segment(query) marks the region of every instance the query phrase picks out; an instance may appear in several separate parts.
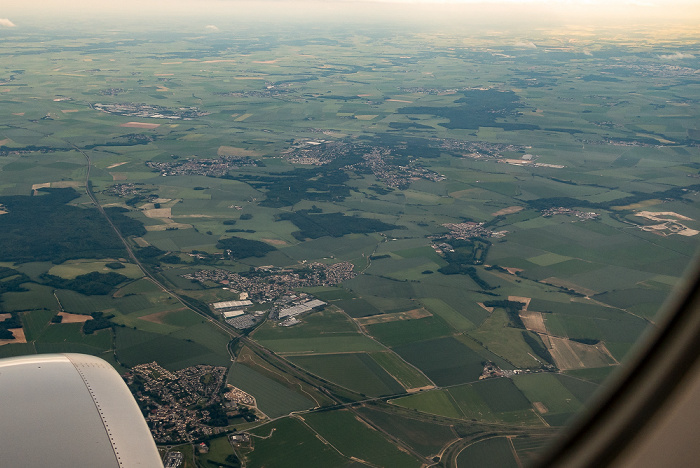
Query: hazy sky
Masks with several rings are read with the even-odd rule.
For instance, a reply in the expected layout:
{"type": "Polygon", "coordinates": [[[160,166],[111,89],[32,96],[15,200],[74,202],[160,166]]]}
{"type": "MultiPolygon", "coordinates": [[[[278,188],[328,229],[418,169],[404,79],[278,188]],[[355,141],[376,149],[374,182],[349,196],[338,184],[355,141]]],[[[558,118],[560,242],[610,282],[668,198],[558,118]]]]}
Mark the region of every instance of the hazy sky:
{"type": "MultiPolygon", "coordinates": [[[[42,0],[38,1],[16,0],[1,0],[0,5],[0,18],[20,26],[19,18],[33,16],[49,22],[54,18],[77,17],[119,17],[122,21],[129,18],[140,19],[155,14],[160,17],[174,15],[195,18],[207,16],[222,17],[274,17],[282,20],[286,14],[290,19],[324,15],[328,18],[342,19],[346,13],[361,19],[362,14],[376,13],[390,18],[392,14],[400,18],[414,15],[417,19],[426,14],[436,18],[443,13],[446,19],[459,19],[460,15],[472,16],[482,14],[498,19],[557,18],[563,21],[581,21],[592,18],[600,21],[618,19],[626,23],[639,20],[670,19],[692,21],[700,18],[700,1],[696,0],[360,0],[159,0],[42,0]]],[[[7,24],[0,23],[0,28],[12,27],[7,24]]]]}

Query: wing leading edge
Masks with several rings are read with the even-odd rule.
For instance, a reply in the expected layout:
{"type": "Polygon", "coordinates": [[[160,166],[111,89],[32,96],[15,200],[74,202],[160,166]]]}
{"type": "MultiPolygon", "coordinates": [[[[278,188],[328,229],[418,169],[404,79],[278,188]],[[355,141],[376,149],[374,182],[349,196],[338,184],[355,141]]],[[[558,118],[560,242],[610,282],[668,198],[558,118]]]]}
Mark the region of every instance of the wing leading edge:
{"type": "Polygon", "coordinates": [[[105,361],[96,357],[78,354],[49,354],[0,359],[0,439],[2,443],[2,465],[10,467],[38,467],[42,466],[126,468],[133,467],[163,467],[161,460],[147,425],[133,397],[119,374],[105,361]]]}

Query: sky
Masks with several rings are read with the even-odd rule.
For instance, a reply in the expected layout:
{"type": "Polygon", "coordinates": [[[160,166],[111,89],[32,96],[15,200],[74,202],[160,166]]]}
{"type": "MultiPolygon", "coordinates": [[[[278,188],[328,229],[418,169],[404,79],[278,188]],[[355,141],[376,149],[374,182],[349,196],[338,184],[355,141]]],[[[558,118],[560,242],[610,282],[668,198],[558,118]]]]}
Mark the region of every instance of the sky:
{"type": "Polygon", "coordinates": [[[42,0],[38,1],[16,0],[1,0],[0,5],[0,29],[21,26],[25,18],[33,18],[48,22],[62,18],[114,17],[124,21],[141,19],[150,15],[198,18],[207,16],[216,17],[247,17],[284,19],[325,17],[338,19],[355,17],[359,19],[375,14],[399,18],[441,17],[456,20],[463,16],[483,15],[498,19],[518,19],[524,21],[539,21],[546,19],[581,22],[586,21],[622,21],[628,23],[634,21],[659,21],[666,20],[691,22],[700,20],[700,1],[696,0],[300,0],[70,0],[42,0]]]}

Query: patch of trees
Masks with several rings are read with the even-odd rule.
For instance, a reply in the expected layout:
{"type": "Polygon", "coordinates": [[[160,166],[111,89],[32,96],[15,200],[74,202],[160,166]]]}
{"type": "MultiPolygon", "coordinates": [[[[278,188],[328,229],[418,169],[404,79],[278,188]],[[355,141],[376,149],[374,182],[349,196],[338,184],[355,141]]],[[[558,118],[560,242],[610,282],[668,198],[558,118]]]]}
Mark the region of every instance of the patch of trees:
{"type": "Polygon", "coordinates": [[[46,273],[42,274],[39,278],[46,284],[57,289],[67,289],[75,291],[85,295],[106,295],[118,285],[129,279],[125,276],[117,273],[111,272],[104,274],[97,272],[93,272],[82,275],[80,275],[73,279],[66,279],[46,273]]]}
{"type": "Polygon", "coordinates": [[[534,336],[530,331],[524,330],[520,333],[522,333],[523,338],[526,343],[533,351],[536,355],[549,364],[554,366],[554,361],[549,351],[538,337],[534,336]]]}
{"type": "Polygon", "coordinates": [[[489,283],[479,276],[478,271],[472,266],[468,266],[464,264],[458,264],[454,263],[438,269],[439,272],[445,274],[449,275],[454,274],[462,274],[468,276],[482,289],[486,290],[495,289],[495,287],[491,286],[489,283]]]}
{"type": "Polygon", "coordinates": [[[158,264],[160,257],[166,254],[166,252],[154,246],[150,245],[142,248],[134,249],[134,254],[141,262],[151,264],[158,264]]]}
{"type": "Polygon", "coordinates": [[[441,273],[450,275],[453,274],[462,274],[470,276],[482,289],[493,289],[488,283],[479,277],[477,271],[472,265],[482,264],[485,260],[491,245],[490,241],[480,238],[478,239],[453,239],[449,241],[454,251],[444,250],[444,258],[449,264],[437,270],[441,273]]]}
{"type": "Polygon", "coordinates": [[[123,269],[126,267],[120,262],[111,262],[105,264],[105,267],[115,270],[119,269],[123,269]]]}
{"type": "Polygon", "coordinates": [[[57,151],[68,151],[68,148],[61,148],[45,146],[40,146],[30,145],[19,148],[12,147],[8,147],[3,145],[4,146],[0,146],[0,156],[7,156],[10,154],[39,152],[40,153],[49,153],[57,151]]]}
{"type": "Polygon", "coordinates": [[[182,259],[177,255],[173,254],[169,254],[162,257],[161,257],[160,261],[164,263],[171,264],[178,264],[183,263],[182,259]]]}
{"type": "Polygon", "coordinates": [[[12,313],[10,317],[0,322],[0,339],[13,339],[15,338],[13,334],[9,329],[20,328],[22,327],[22,323],[17,313],[12,313]]]}
{"type": "Polygon", "coordinates": [[[32,281],[27,275],[11,268],[4,267],[0,267],[0,295],[6,292],[22,292],[27,290],[21,286],[24,283],[32,281]]]}
{"type": "Polygon", "coordinates": [[[482,303],[487,307],[495,307],[504,309],[507,314],[509,322],[509,326],[513,328],[519,328],[524,329],[526,328],[519,314],[525,304],[517,301],[501,300],[489,300],[482,303]]]}
{"type": "Polygon", "coordinates": [[[384,195],[388,194],[392,192],[392,189],[383,187],[375,184],[368,186],[368,190],[370,190],[380,195],[384,195]]]}
{"type": "Polygon", "coordinates": [[[232,219],[230,220],[225,220],[223,221],[223,225],[235,225],[237,221],[232,219]]]}
{"type": "Polygon", "coordinates": [[[700,190],[700,184],[695,184],[684,187],[675,187],[667,190],[648,193],[640,192],[635,192],[630,196],[609,201],[595,203],[587,200],[581,200],[576,198],[566,197],[561,197],[543,198],[525,201],[531,208],[538,210],[542,210],[554,207],[574,208],[578,207],[583,208],[595,208],[607,210],[616,206],[624,206],[652,199],[679,199],[691,191],[696,191],[700,190]]]}
{"type": "Polygon", "coordinates": [[[407,130],[414,129],[427,129],[431,130],[435,129],[431,126],[413,122],[390,122],[388,127],[395,129],[407,130]]]}
{"type": "Polygon", "coordinates": [[[126,134],[128,135],[119,136],[112,139],[112,141],[108,141],[103,143],[99,143],[86,145],[82,148],[87,150],[96,148],[97,147],[115,147],[143,145],[146,145],[156,140],[156,135],[136,134],[126,134]]]}
{"type": "Polygon", "coordinates": [[[93,334],[94,332],[102,329],[111,328],[113,323],[109,320],[115,316],[111,314],[105,316],[103,312],[91,312],[92,319],[89,320],[83,323],[83,327],[82,330],[84,334],[93,334]]]}
{"type": "Polygon", "coordinates": [[[211,426],[218,427],[224,427],[228,425],[228,419],[225,412],[222,408],[221,404],[213,404],[203,409],[209,411],[209,420],[207,424],[211,426]]]}
{"type": "Polygon", "coordinates": [[[315,214],[305,210],[301,210],[293,213],[283,213],[278,216],[278,220],[287,220],[291,222],[301,230],[291,234],[298,240],[303,240],[308,238],[313,239],[325,236],[340,237],[347,234],[356,233],[367,233],[398,229],[402,229],[404,227],[386,223],[379,220],[354,216],[347,216],[341,213],[315,214]]]}
{"type": "Polygon", "coordinates": [[[141,222],[124,214],[128,212],[128,210],[122,207],[109,207],[104,209],[105,212],[113,223],[124,237],[131,236],[144,236],[147,232],[144,226],[141,222]]]}
{"type": "Polygon", "coordinates": [[[391,258],[391,255],[387,254],[383,254],[381,255],[371,255],[370,258],[372,260],[377,260],[382,259],[391,258]]]}
{"type": "Polygon", "coordinates": [[[232,258],[241,259],[251,257],[262,257],[271,251],[277,250],[276,248],[266,243],[259,241],[246,239],[234,236],[234,237],[222,239],[216,244],[216,248],[224,249],[225,253],[232,258]]]}
{"type": "Polygon", "coordinates": [[[52,317],[50,321],[52,323],[61,323],[63,319],[63,316],[57,314],[52,317]]]}
{"type": "Polygon", "coordinates": [[[138,194],[133,197],[126,200],[125,203],[127,206],[131,206],[134,207],[141,202],[145,201],[149,198],[143,195],[138,194]]]}
{"type": "Polygon", "coordinates": [[[458,106],[440,107],[417,106],[400,108],[398,112],[402,114],[426,114],[449,119],[449,123],[440,123],[439,125],[449,129],[477,129],[481,127],[499,127],[505,130],[528,129],[538,129],[538,125],[504,123],[496,121],[497,119],[512,116],[518,116],[517,109],[521,107],[519,97],[513,91],[500,91],[493,89],[486,90],[466,90],[461,93],[465,96],[453,102],[458,106]]]}
{"type": "Polygon", "coordinates": [[[217,316],[212,312],[207,304],[195,298],[183,294],[179,296],[188,308],[189,307],[193,309],[211,317],[217,318],[217,316]]]}
{"type": "Polygon", "coordinates": [[[243,175],[241,179],[253,187],[267,190],[266,199],[261,202],[261,206],[276,208],[293,205],[303,200],[316,201],[342,201],[350,195],[350,187],[345,184],[350,177],[341,169],[346,165],[362,161],[362,153],[358,152],[350,157],[348,155],[340,156],[326,165],[318,168],[310,169],[296,169],[292,171],[271,175],[243,175]]]}
{"type": "MultiPolygon", "coordinates": [[[[66,204],[80,195],[72,188],[43,188],[41,196],[8,196],[0,197],[0,202],[8,212],[2,216],[3,227],[0,231],[0,261],[16,262],[20,263],[42,261],[50,261],[57,264],[74,258],[105,258],[124,257],[126,252],[119,238],[104,217],[94,208],[81,208],[66,204]]],[[[143,228],[140,223],[126,216],[118,210],[107,209],[114,224],[126,230],[126,236],[138,231],[137,227],[143,228]]]]}
{"type": "Polygon", "coordinates": [[[587,345],[595,345],[601,342],[600,341],[599,339],[583,338],[569,338],[571,342],[572,341],[580,343],[587,345]]]}
{"type": "Polygon", "coordinates": [[[240,220],[249,220],[253,218],[253,215],[249,213],[245,213],[240,216],[240,220]]]}
{"type": "Polygon", "coordinates": [[[488,227],[494,226],[505,219],[505,215],[499,215],[488,221],[484,223],[482,227],[485,228],[490,228],[488,227]]]}
{"type": "Polygon", "coordinates": [[[241,417],[247,422],[252,422],[258,419],[254,412],[250,410],[250,408],[244,406],[240,406],[238,410],[241,417]]]}

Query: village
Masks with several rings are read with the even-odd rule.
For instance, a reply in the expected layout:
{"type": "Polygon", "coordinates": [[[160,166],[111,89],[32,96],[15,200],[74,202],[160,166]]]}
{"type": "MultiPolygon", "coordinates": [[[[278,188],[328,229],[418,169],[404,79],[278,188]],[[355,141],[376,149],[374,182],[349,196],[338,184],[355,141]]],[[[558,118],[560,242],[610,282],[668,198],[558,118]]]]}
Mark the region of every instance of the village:
{"type": "Polygon", "coordinates": [[[553,208],[546,209],[542,211],[542,217],[551,217],[557,215],[567,215],[574,216],[582,220],[591,220],[599,218],[600,215],[594,212],[585,212],[573,209],[561,207],[551,207],[553,208]]]}
{"type": "Polygon", "coordinates": [[[145,165],[160,172],[162,176],[182,176],[199,175],[211,177],[226,177],[231,169],[246,166],[256,166],[255,161],[247,157],[222,156],[216,159],[210,158],[203,158],[199,159],[191,158],[181,161],[177,160],[170,162],[161,162],[147,161],[145,165]]]}
{"type": "Polygon", "coordinates": [[[429,170],[411,161],[406,166],[392,164],[386,161],[391,157],[391,150],[384,148],[374,148],[372,151],[363,155],[364,162],[362,164],[371,170],[374,175],[388,186],[403,189],[407,188],[412,180],[423,179],[435,182],[439,182],[445,180],[445,176],[429,170]]]}
{"type": "Polygon", "coordinates": [[[470,222],[465,222],[461,223],[446,223],[442,225],[451,231],[450,233],[444,237],[448,239],[467,239],[479,237],[486,238],[500,238],[505,236],[509,232],[504,230],[500,231],[493,231],[485,227],[484,228],[484,223],[470,222]]]}

